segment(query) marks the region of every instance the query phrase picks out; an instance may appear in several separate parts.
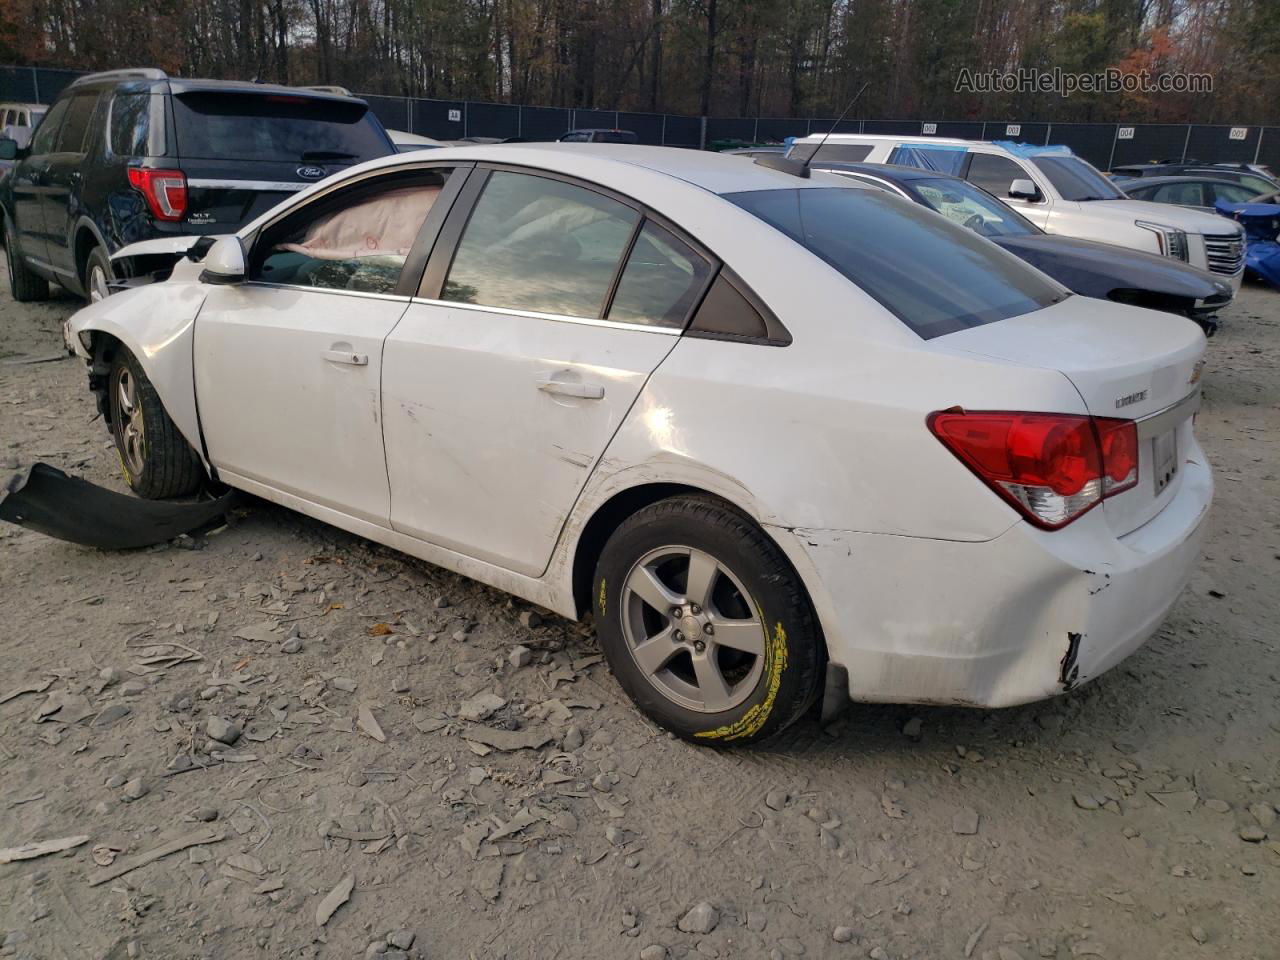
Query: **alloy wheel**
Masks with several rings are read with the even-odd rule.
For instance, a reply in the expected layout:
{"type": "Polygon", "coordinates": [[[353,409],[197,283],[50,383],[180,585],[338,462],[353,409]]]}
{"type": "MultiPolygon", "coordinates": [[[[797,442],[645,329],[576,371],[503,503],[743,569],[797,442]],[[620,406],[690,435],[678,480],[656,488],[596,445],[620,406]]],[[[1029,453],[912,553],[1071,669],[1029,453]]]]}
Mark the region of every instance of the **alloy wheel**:
{"type": "Polygon", "coordinates": [[[99,264],[93,264],[89,271],[89,299],[92,304],[107,298],[109,294],[108,278],[104,269],[99,264]]]}
{"type": "Polygon", "coordinates": [[[758,606],[741,581],[726,565],[706,551],[674,544],[650,551],[633,566],[625,581],[621,600],[622,630],[630,654],[649,683],[668,700],[695,712],[718,713],[737,707],[751,696],[764,668],[766,637],[758,606]]]}
{"type": "Polygon", "coordinates": [[[145,425],[141,403],[139,401],[136,379],[128,368],[124,366],[117,376],[116,398],[120,420],[120,432],[121,452],[132,476],[141,476],[145,466],[145,425]]]}

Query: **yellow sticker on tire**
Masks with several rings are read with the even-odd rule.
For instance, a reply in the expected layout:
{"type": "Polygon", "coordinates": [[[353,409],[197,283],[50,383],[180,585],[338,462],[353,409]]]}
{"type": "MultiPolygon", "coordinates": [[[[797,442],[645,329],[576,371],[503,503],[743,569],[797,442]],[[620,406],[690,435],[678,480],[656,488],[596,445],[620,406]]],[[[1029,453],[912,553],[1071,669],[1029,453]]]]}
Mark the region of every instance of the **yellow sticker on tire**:
{"type": "Polygon", "coordinates": [[[602,577],[600,585],[598,601],[601,615],[603,616],[606,612],[606,580],[602,577]]]}
{"type": "MultiPolygon", "coordinates": [[[[787,637],[783,626],[780,622],[775,624],[773,635],[766,641],[764,671],[767,690],[764,700],[748,709],[741,718],[731,724],[710,730],[695,733],[695,738],[733,740],[755,735],[762,729],[771,714],[787,663],[787,637]]],[[[761,612],[761,621],[765,622],[761,612]]]]}

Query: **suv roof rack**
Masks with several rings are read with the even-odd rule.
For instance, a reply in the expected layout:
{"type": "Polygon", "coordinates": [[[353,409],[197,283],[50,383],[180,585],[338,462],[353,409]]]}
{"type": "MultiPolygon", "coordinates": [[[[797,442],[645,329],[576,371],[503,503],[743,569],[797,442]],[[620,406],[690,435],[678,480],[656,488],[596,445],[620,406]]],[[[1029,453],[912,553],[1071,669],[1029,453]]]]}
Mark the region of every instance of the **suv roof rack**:
{"type": "Polygon", "coordinates": [[[168,79],[168,75],[162,70],[158,68],[127,68],[93,73],[80,77],[73,81],[72,86],[107,79],[138,79],[161,80],[168,79]]]}

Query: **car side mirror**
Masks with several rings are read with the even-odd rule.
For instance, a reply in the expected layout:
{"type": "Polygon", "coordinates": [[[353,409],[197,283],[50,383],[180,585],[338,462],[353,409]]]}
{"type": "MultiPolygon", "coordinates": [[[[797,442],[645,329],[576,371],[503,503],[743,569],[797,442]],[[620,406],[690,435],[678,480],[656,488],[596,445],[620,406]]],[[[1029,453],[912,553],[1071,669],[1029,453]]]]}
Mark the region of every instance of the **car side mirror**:
{"type": "Polygon", "coordinates": [[[204,268],[199,278],[201,282],[213,284],[228,285],[242,283],[246,277],[246,260],[244,248],[241,240],[237,235],[222,237],[213,243],[203,261],[204,268]]]}
{"type": "Polygon", "coordinates": [[[0,160],[15,160],[18,156],[19,146],[16,140],[10,137],[0,138],[0,160]]]}
{"type": "Polygon", "coordinates": [[[1031,201],[1038,201],[1042,198],[1042,194],[1032,180],[1025,178],[1018,178],[1011,181],[1008,191],[1009,198],[1031,201]]]}

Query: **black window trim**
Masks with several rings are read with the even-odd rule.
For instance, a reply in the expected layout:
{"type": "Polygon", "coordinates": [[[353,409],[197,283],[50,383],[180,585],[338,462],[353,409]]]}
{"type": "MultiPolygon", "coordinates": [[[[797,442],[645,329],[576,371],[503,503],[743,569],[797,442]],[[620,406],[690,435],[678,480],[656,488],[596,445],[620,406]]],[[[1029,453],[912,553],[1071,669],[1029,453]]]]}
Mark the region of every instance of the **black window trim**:
{"type": "Polygon", "coordinates": [[[694,307],[690,322],[684,332],[684,336],[696,339],[719,340],[738,343],[780,347],[789,346],[793,341],[791,334],[774,313],[745,281],[725,264],[714,275],[694,307]],[[696,329],[698,310],[717,279],[721,277],[759,314],[765,325],[766,335],[762,337],[696,329]]]}
{"type": "Polygon", "coordinates": [[[451,209],[435,243],[413,300],[432,305],[484,311],[654,333],[785,347],[792,342],[790,333],[753,290],[713,252],[666,217],[633,198],[590,180],[538,167],[509,163],[479,162],[451,209]],[[490,175],[495,172],[505,172],[542,177],[582,188],[617,201],[640,214],[631,237],[616,269],[600,315],[594,318],[563,316],[496,306],[460,303],[441,299],[444,284],[457,252],[462,236],[490,175]],[[605,319],[613,302],[630,254],[644,226],[649,220],[662,227],[707,261],[711,267],[702,288],[692,300],[683,322],[678,328],[605,319]],[[699,331],[693,327],[698,310],[721,273],[764,319],[768,335],[763,338],[699,331]]]}
{"type": "Polygon", "coordinates": [[[246,259],[250,277],[246,279],[246,285],[278,289],[302,290],[328,294],[406,301],[412,298],[420,282],[431,252],[452,208],[471,177],[475,161],[456,160],[418,163],[374,170],[353,180],[345,180],[308,198],[304,203],[289,208],[241,238],[248,253],[246,259]],[[264,235],[268,235],[278,226],[335,199],[337,193],[376,181],[417,172],[453,170],[421,228],[407,256],[394,292],[353,291],[303,285],[277,283],[252,278],[258,245],[264,235]]]}

